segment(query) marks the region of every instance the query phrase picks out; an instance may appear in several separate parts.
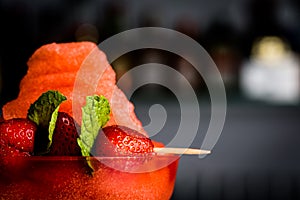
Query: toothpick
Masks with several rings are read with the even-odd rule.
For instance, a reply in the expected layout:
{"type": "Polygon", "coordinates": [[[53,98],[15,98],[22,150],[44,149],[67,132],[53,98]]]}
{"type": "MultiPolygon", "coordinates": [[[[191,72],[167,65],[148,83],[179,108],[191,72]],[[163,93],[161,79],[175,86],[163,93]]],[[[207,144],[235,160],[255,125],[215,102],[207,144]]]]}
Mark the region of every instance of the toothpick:
{"type": "Polygon", "coordinates": [[[188,148],[174,148],[164,147],[162,148],[154,148],[154,152],[158,153],[162,153],[179,154],[196,155],[210,154],[212,152],[209,150],[196,149],[188,148]]]}

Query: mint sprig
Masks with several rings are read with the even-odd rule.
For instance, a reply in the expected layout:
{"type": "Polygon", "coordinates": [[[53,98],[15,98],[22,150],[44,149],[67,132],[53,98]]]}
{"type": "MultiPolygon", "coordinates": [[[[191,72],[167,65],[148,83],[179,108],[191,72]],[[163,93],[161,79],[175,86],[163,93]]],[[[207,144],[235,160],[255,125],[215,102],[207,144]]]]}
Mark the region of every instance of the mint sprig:
{"type": "Polygon", "coordinates": [[[41,154],[47,153],[52,141],[52,137],[56,122],[59,106],[62,102],[66,100],[66,97],[59,92],[53,90],[49,90],[41,95],[30,107],[28,111],[27,117],[32,121],[36,123],[38,128],[38,134],[36,135],[34,147],[34,153],[38,155],[41,154]]]}
{"type": "Polygon", "coordinates": [[[77,142],[81,149],[82,155],[83,156],[89,156],[95,140],[99,132],[100,128],[102,128],[107,122],[109,120],[110,108],[108,100],[103,96],[99,96],[96,95],[92,96],[87,96],[86,99],[86,104],[82,109],[82,117],[81,132],[80,136],[77,141],[77,142]]]}
{"type": "Polygon", "coordinates": [[[87,163],[91,170],[91,174],[94,170],[94,168],[89,156],[90,156],[91,150],[93,146],[100,129],[101,128],[106,124],[110,117],[109,115],[110,113],[110,106],[108,100],[103,96],[99,96],[95,95],[93,96],[87,96],[86,99],[86,104],[82,109],[82,117],[81,132],[80,136],[77,140],[77,142],[81,149],[82,156],[85,156],[86,158],[87,163]]]}
{"type": "MultiPolygon", "coordinates": [[[[62,102],[66,100],[66,97],[57,91],[49,90],[41,95],[30,107],[28,111],[27,117],[38,125],[38,130],[35,136],[34,154],[39,155],[48,153],[52,143],[52,139],[57,119],[59,107],[62,102]]],[[[109,101],[103,96],[93,95],[95,96],[86,96],[86,105],[82,109],[82,114],[81,133],[77,141],[78,144],[81,149],[82,156],[85,156],[88,165],[93,173],[94,169],[91,162],[89,158],[95,141],[100,129],[109,121],[110,115],[110,108],[109,101]]]]}
{"type": "Polygon", "coordinates": [[[52,143],[53,134],[56,126],[56,123],[58,115],[59,106],[58,105],[52,114],[51,117],[49,124],[48,131],[49,136],[48,134],[48,139],[49,141],[47,147],[47,151],[49,150],[52,143]]]}

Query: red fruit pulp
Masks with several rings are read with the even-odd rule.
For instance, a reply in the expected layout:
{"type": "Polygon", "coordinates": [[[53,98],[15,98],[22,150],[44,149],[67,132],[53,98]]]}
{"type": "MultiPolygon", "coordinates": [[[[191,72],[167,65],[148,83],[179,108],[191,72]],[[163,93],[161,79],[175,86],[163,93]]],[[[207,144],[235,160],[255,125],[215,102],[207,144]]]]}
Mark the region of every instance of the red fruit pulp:
{"type": "MultiPolygon", "coordinates": [[[[179,157],[172,155],[153,155],[149,162],[146,164],[149,170],[144,172],[134,173],[126,172],[114,169],[106,165],[104,161],[112,158],[106,157],[92,157],[90,158],[96,169],[92,176],[88,173],[84,157],[65,156],[57,157],[45,157],[40,156],[24,157],[20,158],[24,161],[22,166],[18,166],[18,170],[3,168],[0,163],[0,199],[12,200],[21,199],[58,199],[62,200],[66,199],[100,199],[104,200],[108,199],[112,200],[117,199],[169,199],[172,194],[174,186],[179,157]],[[156,167],[163,163],[167,164],[164,166],[156,167]]],[[[122,158],[114,158],[114,160],[122,158]]]]}

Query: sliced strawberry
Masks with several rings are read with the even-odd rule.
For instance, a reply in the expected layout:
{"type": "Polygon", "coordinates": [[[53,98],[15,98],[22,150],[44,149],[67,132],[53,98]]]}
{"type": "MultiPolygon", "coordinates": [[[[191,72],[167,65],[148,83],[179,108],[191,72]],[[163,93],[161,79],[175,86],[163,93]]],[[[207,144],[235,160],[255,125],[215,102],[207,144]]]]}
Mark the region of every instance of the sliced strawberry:
{"type": "Polygon", "coordinates": [[[17,156],[18,155],[28,155],[33,152],[34,144],[34,138],[37,128],[36,124],[28,119],[19,118],[15,118],[15,119],[6,120],[1,122],[0,125],[0,147],[1,151],[0,154],[3,155],[17,156]]]}
{"type": "Polygon", "coordinates": [[[100,156],[105,155],[133,155],[140,154],[149,153],[153,152],[154,145],[150,139],[138,132],[125,126],[114,125],[112,126],[108,126],[102,129],[99,134],[96,140],[95,145],[95,151],[96,155],[100,156]]]}
{"type": "Polygon", "coordinates": [[[50,148],[49,155],[58,156],[80,156],[81,152],[80,148],[77,143],[77,138],[79,137],[74,119],[68,114],[63,112],[58,112],[58,115],[52,139],[52,143],[50,148]]]}

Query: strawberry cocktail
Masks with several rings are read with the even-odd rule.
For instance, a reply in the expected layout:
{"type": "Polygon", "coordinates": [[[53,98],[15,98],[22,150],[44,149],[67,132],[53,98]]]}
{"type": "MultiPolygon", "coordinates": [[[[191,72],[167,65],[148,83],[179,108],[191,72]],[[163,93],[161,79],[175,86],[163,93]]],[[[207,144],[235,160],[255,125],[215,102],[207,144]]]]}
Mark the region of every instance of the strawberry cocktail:
{"type": "MultiPolygon", "coordinates": [[[[5,169],[1,165],[0,178],[0,199],[12,200],[21,199],[113,199],[168,199],[171,197],[175,181],[177,166],[177,161],[174,161],[175,157],[171,156],[153,156],[148,166],[158,164],[161,162],[168,162],[173,160],[169,165],[154,171],[133,173],[121,171],[110,167],[100,162],[112,158],[91,158],[94,165],[97,168],[91,176],[85,163],[85,158],[81,157],[39,157],[32,156],[25,158],[18,158],[18,164],[5,169]]],[[[114,161],[110,160],[109,162],[122,162],[125,166],[127,161],[131,165],[135,162],[124,158],[114,158],[114,161]]]]}
{"type": "Polygon", "coordinates": [[[115,73],[107,61],[104,53],[99,50],[95,44],[88,42],[79,43],[53,44],[46,45],[37,50],[28,61],[28,70],[21,82],[18,98],[5,104],[2,108],[2,117],[0,121],[0,199],[127,199],[170,199],[174,187],[179,157],[172,154],[163,154],[154,152],[154,147],[163,147],[163,144],[151,140],[134,113],[134,108],[120,89],[115,84],[115,73]],[[95,83],[91,78],[91,74],[101,74],[95,83]],[[78,73],[84,65],[83,73],[78,73]]]}

